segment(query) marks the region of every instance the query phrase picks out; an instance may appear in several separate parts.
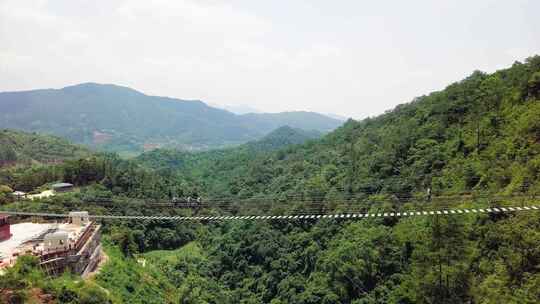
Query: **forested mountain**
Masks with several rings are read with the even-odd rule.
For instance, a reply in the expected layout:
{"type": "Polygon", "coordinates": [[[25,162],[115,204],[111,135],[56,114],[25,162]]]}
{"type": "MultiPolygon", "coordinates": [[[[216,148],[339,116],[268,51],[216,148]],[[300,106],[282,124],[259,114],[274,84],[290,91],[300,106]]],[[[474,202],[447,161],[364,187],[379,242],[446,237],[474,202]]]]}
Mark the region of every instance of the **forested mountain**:
{"type": "Polygon", "coordinates": [[[341,125],[340,121],[316,113],[304,112],[282,113],[252,117],[251,115],[242,116],[208,106],[201,101],[193,100],[182,100],[164,97],[149,96],[132,89],[125,87],[92,83],[87,83],[58,89],[51,89],[0,93],[0,127],[50,133],[68,138],[74,142],[99,146],[117,151],[127,150],[134,151],[141,151],[146,147],[154,147],[165,146],[186,149],[202,149],[237,144],[260,138],[272,130],[283,125],[310,130],[329,131],[341,125]]]}
{"type": "MultiPolygon", "coordinates": [[[[274,151],[251,149],[246,145],[237,148],[198,153],[156,150],[132,160],[123,160],[109,154],[66,163],[50,168],[43,166],[28,173],[18,172],[0,181],[12,187],[61,179],[82,187],[81,191],[32,203],[10,204],[3,207],[25,211],[65,212],[84,208],[94,214],[151,215],[175,215],[333,213],[354,210],[384,212],[415,209],[537,205],[540,188],[540,57],[536,56],[492,74],[477,72],[441,91],[422,96],[380,116],[360,121],[349,120],[346,124],[320,139],[284,147],[274,151]],[[199,210],[154,207],[151,201],[167,201],[173,196],[201,196],[207,205],[199,210]],[[94,198],[107,198],[110,205],[95,203],[94,198]],[[432,188],[433,201],[424,194],[432,188]],[[248,198],[254,208],[248,209],[248,198]],[[262,203],[272,201],[270,208],[262,203]]],[[[540,303],[540,215],[538,211],[511,213],[470,214],[343,220],[328,219],[218,221],[105,221],[104,232],[110,261],[91,283],[107,289],[108,293],[98,295],[102,302],[139,303],[461,303],[540,303]]],[[[32,282],[14,270],[10,275],[11,280],[0,281],[0,290],[35,286],[48,290],[57,298],[86,299],[80,285],[71,286],[63,282],[32,282]]]]}
{"type": "MultiPolygon", "coordinates": [[[[129,301],[136,301],[144,294],[155,294],[158,299],[171,292],[185,301],[268,303],[538,303],[540,299],[540,256],[539,213],[512,215],[467,216],[350,222],[245,222],[221,224],[193,237],[193,241],[176,252],[148,254],[149,264],[159,270],[156,280],[174,283],[167,291],[138,284],[127,271],[117,272],[112,268],[101,279],[108,285],[122,278],[141,288],[139,296],[130,296],[121,284],[114,287],[129,301]]],[[[537,204],[540,184],[540,57],[533,57],[508,69],[489,74],[477,72],[439,92],[420,97],[381,116],[359,122],[351,121],[321,140],[283,149],[271,154],[215,153],[178,163],[177,178],[212,197],[258,198],[271,197],[290,206],[302,194],[302,211],[311,202],[324,202],[326,212],[340,208],[335,202],[346,202],[351,205],[368,203],[367,209],[398,208],[420,194],[423,203],[425,190],[432,187],[434,195],[442,197],[456,193],[505,194],[509,204],[537,204]],[[396,198],[389,200],[377,201],[382,197],[396,198]],[[511,195],[522,195],[514,200],[511,195]]],[[[491,198],[462,199],[451,204],[458,206],[498,204],[491,198]]],[[[150,235],[146,227],[138,227],[136,235],[150,235]]],[[[146,242],[138,251],[148,251],[146,242]]]]}
{"type": "Polygon", "coordinates": [[[81,146],[72,144],[67,140],[58,137],[38,134],[6,129],[0,130],[0,167],[7,165],[60,162],[67,159],[78,159],[92,154],[88,149],[81,146]]]}
{"type": "Polygon", "coordinates": [[[475,72],[467,78],[448,86],[445,90],[416,98],[413,102],[401,105],[379,117],[366,119],[358,122],[350,120],[345,125],[318,141],[283,149],[269,156],[247,158],[240,156],[236,159],[230,155],[197,160],[202,163],[183,164],[183,173],[187,176],[202,176],[200,182],[210,195],[239,195],[244,198],[259,195],[309,194],[310,189],[316,189],[316,196],[341,196],[345,193],[398,193],[407,197],[431,187],[435,193],[441,193],[485,190],[509,193],[530,189],[539,190],[538,176],[540,129],[540,105],[538,101],[540,82],[540,57],[532,57],[525,63],[515,63],[513,67],[490,75],[480,72],[475,72]],[[196,175],[184,169],[192,167],[196,175]],[[228,189],[229,193],[222,193],[222,189],[228,189]]]}
{"type": "Polygon", "coordinates": [[[318,138],[322,137],[322,133],[317,131],[305,131],[301,129],[293,128],[287,126],[283,126],[273,131],[261,139],[256,141],[247,143],[246,146],[250,149],[267,152],[280,149],[289,146],[302,144],[309,140],[318,138]]]}

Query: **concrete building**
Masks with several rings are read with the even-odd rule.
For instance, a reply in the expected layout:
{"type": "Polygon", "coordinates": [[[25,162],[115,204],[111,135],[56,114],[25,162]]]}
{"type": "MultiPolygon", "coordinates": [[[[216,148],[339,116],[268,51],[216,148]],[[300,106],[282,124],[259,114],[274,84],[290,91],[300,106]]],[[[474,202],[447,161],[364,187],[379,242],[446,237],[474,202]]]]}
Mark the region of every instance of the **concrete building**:
{"type": "Polygon", "coordinates": [[[55,231],[57,232],[50,233],[45,235],[44,238],[43,245],[44,251],[48,252],[53,251],[64,251],[69,249],[69,234],[65,231],[55,231]]]}
{"type": "Polygon", "coordinates": [[[69,215],[70,218],[72,223],[73,224],[81,226],[88,224],[90,221],[88,212],[83,211],[81,212],[70,212],[69,215]]]}
{"type": "Polygon", "coordinates": [[[101,238],[100,225],[90,221],[87,212],[76,212],[67,222],[59,223],[50,223],[46,224],[26,223],[15,224],[11,226],[12,237],[7,240],[0,242],[0,269],[14,265],[18,256],[25,255],[33,255],[38,257],[43,268],[49,275],[57,275],[68,269],[75,273],[84,275],[94,270],[101,258],[101,238]]]}

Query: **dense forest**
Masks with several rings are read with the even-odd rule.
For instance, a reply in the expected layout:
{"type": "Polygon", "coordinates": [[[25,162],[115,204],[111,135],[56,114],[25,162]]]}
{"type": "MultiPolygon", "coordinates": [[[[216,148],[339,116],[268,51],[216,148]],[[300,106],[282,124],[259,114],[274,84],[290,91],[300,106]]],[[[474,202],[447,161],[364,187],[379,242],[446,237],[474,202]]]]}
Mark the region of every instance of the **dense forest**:
{"type": "MultiPolygon", "coordinates": [[[[84,209],[96,214],[185,215],[196,211],[172,207],[156,208],[151,202],[167,201],[174,196],[202,197],[208,204],[199,214],[274,212],[345,212],[349,210],[427,206],[435,203],[435,198],[468,196],[462,199],[441,202],[445,206],[469,206],[538,204],[540,186],[540,56],[535,56],[492,74],[476,72],[438,92],[419,97],[380,116],[359,121],[352,120],[328,135],[296,145],[286,145],[288,140],[272,139],[268,145],[247,144],[239,147],[198,153],[158,150],[143,154],[135,159],[125,160],[113,154],[99,154],[54,165],[38,165],[6,169],[0,172],[0,183],[15,189],[30,189],[59,180],[73,182],[80,191],[32,202],[7,202],[1,209],[61,212],[84,209]],[[274,202],[267,211],[261,206],[268,201],[274,202]],[[223,202],[231,204],[235,208],[220,208],[223,202]]],[[[539,303],[540,296],[540,215],[536,212],[356,220],[229,221],[225,222],[104,221],[104,235],[109,261],[96,277],[85,284],[108,290],[102,300],[116,303],[497,303],[539,303]]],[[[48,292],[59,302],[63,283],[49,279],[26,282],[48,292]]],[[[91,303],[79,287],[71,287],[70,303],[91,303]]],[[[11,291],[24,278],[15,273],[12,285],[0,287],[11,291]]]]}
{"type": "MultiPolygon", "coordinates": [[[[442,91],[418,98],[376,118],[371,118],[358,122],[350,120],[342,127],[322,139],[299,146],[292,146],[263,157],[252,154],[240,153],[242,149],[196,154],[177,153],[173,163],[167,163],[168,169],[175,166],[186,178],[194,179],[209,195],[249,197],[260,195],[310,195],[310,189],[315,189],[317,197],[329,197],[351,193],[379,194],[384,193],[396,193],[406,197],[431,187],[435,193],[485,191],[507,193],[524,192],[538,192],[538,182],[540,126],[540,105],[538,101],[539,57],[533,57],[525,63],[515,63],[513,67],[490,75],[478,72],[442,91]]],[[[139,156],[140,162],[156,165],[152,158],[161,159],[161,153],[157,151],[139,156]]]]}

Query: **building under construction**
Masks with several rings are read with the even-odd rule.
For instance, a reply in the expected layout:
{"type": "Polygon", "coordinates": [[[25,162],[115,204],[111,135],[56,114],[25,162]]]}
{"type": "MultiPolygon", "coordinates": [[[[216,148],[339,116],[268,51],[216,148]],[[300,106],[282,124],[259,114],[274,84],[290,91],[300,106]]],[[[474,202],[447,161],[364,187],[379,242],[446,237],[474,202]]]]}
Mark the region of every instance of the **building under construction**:
{"type": "Polygon", "coordinates": [[[32,255],[38,257],[41,265],[48,275],[57,275],[67,270],[84,276],[95,269],[101,258],[101,240],[100,225],[89,220],[88,212],[71,212],[68,221],[59,223],[21,223],[10,225],[4,215],[1,230],[10,232],[10,237],[0,241],[0,269],[14,265],[17,258],[22,255],[32,255]]]}

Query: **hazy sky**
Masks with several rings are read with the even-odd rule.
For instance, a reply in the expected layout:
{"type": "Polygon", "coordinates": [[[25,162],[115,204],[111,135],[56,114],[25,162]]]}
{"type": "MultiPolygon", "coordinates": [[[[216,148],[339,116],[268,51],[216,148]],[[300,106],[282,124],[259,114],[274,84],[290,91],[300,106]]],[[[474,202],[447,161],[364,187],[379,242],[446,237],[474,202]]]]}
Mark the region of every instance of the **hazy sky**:
{"type": "Polygon", "coordinates": [[[0,0],[0,91],[61,87],[82,82],[112,83],[131,87],[149,94],[201,100],[214,104],[247,104],[265,111],[306,110],[335,113],[358,118],[381,113],[395,106],[464,78],[476,69],[490,72],[540,52],[540,1],[470,1],[313,1],[243,1],[181,0],[161,1],[140,0],[126,1],[64,0],[44,1],[22,0],[0,0]]]}

